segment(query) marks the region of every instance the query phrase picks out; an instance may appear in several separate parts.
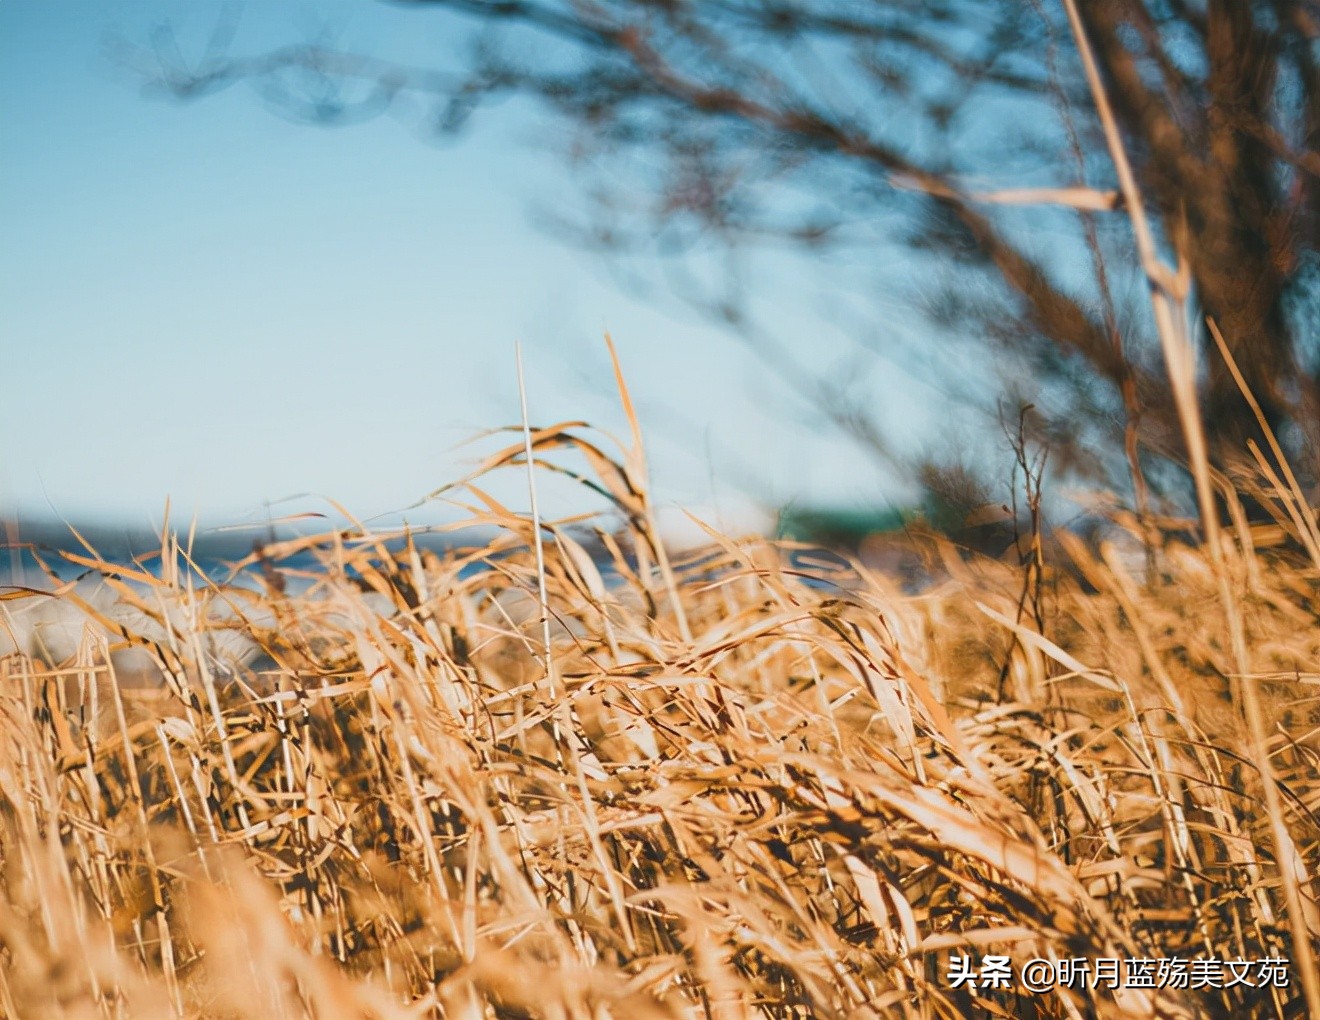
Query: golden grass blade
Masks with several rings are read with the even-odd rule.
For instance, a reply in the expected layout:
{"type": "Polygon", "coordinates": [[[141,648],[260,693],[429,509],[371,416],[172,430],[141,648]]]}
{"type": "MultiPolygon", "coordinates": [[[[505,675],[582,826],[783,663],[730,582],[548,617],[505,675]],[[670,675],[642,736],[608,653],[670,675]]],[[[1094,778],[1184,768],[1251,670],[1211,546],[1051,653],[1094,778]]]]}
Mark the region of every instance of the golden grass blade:
{"type": "MultiPolygon", "coordinates": [[[[1052,577],[1055,612],[1035,631],[994,610],[1021,579],[1000,562],[950,555],[950,580],[908,597],[890,580],[859,568],[806,565],[802,550],[710,533],[711,549],[660,565],[644,478],[633,491],[634,466],[583,457],[599,437],[541,435],[524,420],[518,448],[491,469],[555,470],[560,456],[613,476],[596,490],[604,512],[633,500],[618,532],[516,514],[471,477],[464,525],[482,525],[481,545],[431,550],[399,534],[343,529],[269,545],[223,587],[206,581],[184,541],[163,535],[160,573],[83,557],[122,602],[152,611],[142,635],[74,586],[3,602],[16,633],[56,605],[88,623],[88,639],[52,662],[21,649],[0,657],[0,1004],[16,1016],[483,1017],[909,1017],[1016,1016],[1021,990],[950,988],[948,955],[1031,957],[1301,957],[1318,918],[1309,813],[1320,801],[1313,743],[1320,566],[1257,533],[1221,551],[1171,544],[1160,577],[1138,586],[1113,550],[1065,542],[1078,567],[1052,577]],[[1012,645],[1087,682],[1056,683],[1040,704],[997,701],[998,670],[1012,645]],[[110,688],[115,644],[147,648],[172,672],[163,688],[110,688]],[[1224,676],[1255,688],[1271,775],[1256,769],[1252,734],[1226,696],[1224,676]],[[270,658],[220,671],[208,649],[229,628],[258,637],[270,658]],[[1214,611],[1227,576],[1243,590],[1239,649],[1214,611]],[[261,583],[275,554],[314,560],[283,590],[261,583]],[[226,599],[243,612],[220,618],[205,608],[226,599]],[[546,698],[547,659],[559,697],[546,698]]],[[[1306,1012],[1299,961],[1291,988],[1098,990],[1086,1007],[1099,1016],[1277,1018],[1306,1012]]],[[[1032,996],[1037,1020],[1082,1016],[1076,995],[1032,996]]]]}

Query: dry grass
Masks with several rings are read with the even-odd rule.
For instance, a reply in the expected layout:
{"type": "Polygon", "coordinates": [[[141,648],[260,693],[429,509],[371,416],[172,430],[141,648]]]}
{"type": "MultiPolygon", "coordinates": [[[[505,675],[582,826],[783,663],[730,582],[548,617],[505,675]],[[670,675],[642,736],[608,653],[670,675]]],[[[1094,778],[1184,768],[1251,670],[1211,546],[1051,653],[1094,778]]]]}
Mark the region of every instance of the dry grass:
{"type": "Polygon", "coordinates": [[[438,555],[354,530],[287,542],[240,566],[256,583],[199,581],[173,538],[149,572],[101,564],[157,623],[151,638],[92,625],[73,661],[0,660],[0,1009],[9,1017],[473,1018],[1289,1016],[1304,1015],[1298,987],[1029,993],[950,987],[949,953],[1055,958],[1297,958],[1284,884],[1301,891],[1303,929],[1320,936],[1315,899],[1320,580],[1295,508],[1281,506],[1279,526],[1226,532],[1220,570],[1202,550],[1170,542],[1155,581],[1135,576],[1114,551],[1067,540],[1070,568],[1047,570],[1030,613],[1017,569],[941,551],[949,580],[915,598],[861,569],[799,568],[784,548],[716,537],[703,559],[670,563],[654,540],[638,441],[612,460],[577,427],[532,432],[482,467],[491,471],[569,450],[627,524],[603,540],[618,575],[606,580],[567,526],[544,522],[539,550],[530,524],[468,483],[473,521],[498,530],[486,547],[438,555]],[[1270,723],[1268,752],[1284,817],[1270,818],[1234,684],[1254,683],[1270,723]],[[154,689],[121,686],[106,656],[125,642],[142,646],[166,678],[154,689]],[[266,656],[251,668],[227,669],[210,651],[220,629],[247,634],[266,656]],[[1255,673],[1238,677],[1220,595],[1226,571],[1255,673]],[[286,558],[311,550],[321,566],[296,577],[286,558]],[[1293,859],[1276,860],[1277,825],[1290,835],[1293,859]]]}

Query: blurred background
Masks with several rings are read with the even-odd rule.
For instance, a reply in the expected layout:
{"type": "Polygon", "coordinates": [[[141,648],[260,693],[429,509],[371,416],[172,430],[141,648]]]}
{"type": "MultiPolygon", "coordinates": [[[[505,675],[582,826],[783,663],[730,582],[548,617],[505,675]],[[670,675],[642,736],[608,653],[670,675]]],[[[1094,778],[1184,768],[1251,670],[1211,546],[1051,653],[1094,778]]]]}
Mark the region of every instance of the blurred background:
{"type": "MultiPolygon", "coordinates": [[[[207,0],[10,0],[0,6],[0,348],[6,412],[0,419],[0,513],[11,531],[59,522],[129,529],[197,517],[208,527],[316,511],[442,519],[453,511],[417,500],[472,467],[474,433],[520,420],[514,343],[521,343],[533,425],[575,418],[626,434],[602,334],[612,333],[634,393],[661,502],[699,507],[724,527],[766,529],[774,513],[794,529],[850,542],[918,515],[957,528],[1013,503],[1025,475],[1042,470],[1056,492],[1099,488],[1145,507],[1184,507],[1190,490],[1139,261],[1065,5],[994,0],[712,3],[452,0],[224,3],[207,0]]],[[[1221,465],[1242,450],[1256,420],[1204,336],[1203,315],[1215,316],[1264,410],[1308,482],[1316,404],[1320,90],[1315,2],[1078,2],[1164,257],[1187,266],[1208,427],[1221,465]]],[[[586,504],[569,488],[550,493],[554,513],[586,504]]]]}

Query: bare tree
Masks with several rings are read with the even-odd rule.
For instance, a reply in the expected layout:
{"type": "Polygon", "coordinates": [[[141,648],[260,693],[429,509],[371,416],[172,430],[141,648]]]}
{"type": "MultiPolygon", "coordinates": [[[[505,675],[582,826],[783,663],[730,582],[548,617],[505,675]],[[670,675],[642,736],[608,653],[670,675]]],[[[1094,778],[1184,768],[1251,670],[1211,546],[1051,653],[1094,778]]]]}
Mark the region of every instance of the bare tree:
{"type": "MultiPolygon", "coordinates": [[[[1051,0],[630,0],[410,0],[419,16],[463,16],[472,34],[467,61],[454,69],[415,67],[323,46],[293,46],[251,57],[232,55],[222,40],[192,67],[161,37],[151,65],[155,81],[177,96],[197,96],[240,80],[256,80],[284,113],[327,124],[376,114],[405,92],[431,99],[437,131],[457,131],[485,101],[509,95],[535,96],[564,119],[590,212],[579,236],[608,249],[683,255],[783,242],[820,255],[901,241],[919,269],[954,266],[948,285],[919,291],[932,336],[920,352],[947,380],[958,372],[936,354],[971,342],[1000,368],[1003,387],[1037,406],[1034,438],[1051,443],[1055,464],[1117,480],[1126,472],[1140,491],[1145,467],[1181,459],[1179,434],[1130,252],[1131,241],[1091,103],[1062,10],[1051,0]]],[[[1187,266],[1202,310],[1217,321],[1270,425],[1301,447],[1320,409],[1315,300],[1320,274],[1320,5],[1313,0],[1085,0],[1079,5],[1161,243],[1187,266]]],[[[763,355],[853,434],[879,450],[886,444],[863,407],[839,405],[830,382],[802,373],[792,345],[758,335],[744,299],[757,290],[735,275],[693,298],[759,344],[763,355]]],[[[1203,399],[1216,456],[1226,460],[1258,426],[1220,358],[1206,355],[1203,399]]]]}

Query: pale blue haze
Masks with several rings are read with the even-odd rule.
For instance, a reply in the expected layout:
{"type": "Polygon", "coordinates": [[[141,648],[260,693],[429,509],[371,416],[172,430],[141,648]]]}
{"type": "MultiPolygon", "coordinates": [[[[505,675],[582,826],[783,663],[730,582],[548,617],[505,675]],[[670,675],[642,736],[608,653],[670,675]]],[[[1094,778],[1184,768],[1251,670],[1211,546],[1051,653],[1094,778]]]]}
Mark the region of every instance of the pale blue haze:
{"type": "MultiPolygon", "coordinates": [[[[200,52],[221,8],[214,3],[0,0],[0,384],[0,510],[147,521],[171,498],[178,513],[216,520],[258,513],[264,501],[309,491],[336,497],[360,515],[398,508],[465,471],[472,454],[455,446],[479,429],[517,421],[514,341],[523,342],[535,420],[584,417],[621,430],[600,334],[609,328],[619,343],[646,425],[658,486],[671,499],[704,504],[742,489],[759,499],[857,502],[892,497],[894,481],[845,442],[802,427],[791,398],[759,363],[716,329],[622,295],[593,257],[571,251],[533,225],[528,210],[572,193],[563,163],[536,148],[539,125],[526,110],[480,120],[471,134],[448,146],[424,142],[404,113],[340,131],[297,125],[272,115],[245,85],[190,105],[143,97],[137,80],[105,55],[107,36],[142,42],[167,18],[193,53],[200,52]]],[[[243,51],[304,38],[318,22],[337,24],[342,45],[421,57],[453,47],[428,16],[385,5],[272,3],[248,4],[236,46],[243,51]]],[[[899,397],[888,415],[911,418],[899,397]]]]}

